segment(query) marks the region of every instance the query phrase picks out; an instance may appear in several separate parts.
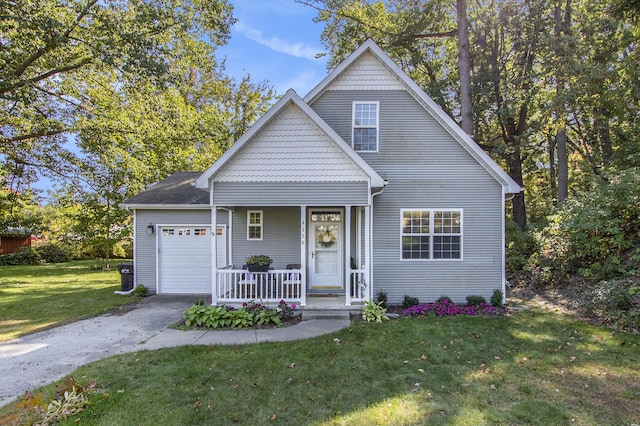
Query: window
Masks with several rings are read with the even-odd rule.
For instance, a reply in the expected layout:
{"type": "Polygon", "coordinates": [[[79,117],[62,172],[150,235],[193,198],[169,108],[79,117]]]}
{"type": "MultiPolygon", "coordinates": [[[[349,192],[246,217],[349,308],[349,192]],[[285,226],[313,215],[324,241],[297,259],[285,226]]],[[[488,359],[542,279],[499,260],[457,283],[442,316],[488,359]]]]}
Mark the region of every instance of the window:
{"type": "Polygon", "coordinates": [[[379,102],[353,102],[353,139],[352,143],[353,147],[356,151],[378,151],[378,118],[379,102]]]}
{"type": "Polygon", "coordinates": [[[263,240],[263,211],[259,210],[247,210],[247,240],[263,240]]]}
{"type": "Polygon", "coordinates": [[[401,239],[402,259],[462,259],[462,210],[401,210],[401,239]]]}

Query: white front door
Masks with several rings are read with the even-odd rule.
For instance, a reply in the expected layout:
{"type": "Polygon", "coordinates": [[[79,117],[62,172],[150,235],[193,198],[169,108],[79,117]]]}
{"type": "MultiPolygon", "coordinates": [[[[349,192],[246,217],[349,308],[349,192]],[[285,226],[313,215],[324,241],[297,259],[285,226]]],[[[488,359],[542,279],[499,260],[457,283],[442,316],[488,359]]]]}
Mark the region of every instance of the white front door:
{"type": "Polygon", "coordinates": [[[343,215],[341,210],[312,210],[310,214],[309,247],[309,285],[311,289],[320,290],[343,289],[343,215]]]}

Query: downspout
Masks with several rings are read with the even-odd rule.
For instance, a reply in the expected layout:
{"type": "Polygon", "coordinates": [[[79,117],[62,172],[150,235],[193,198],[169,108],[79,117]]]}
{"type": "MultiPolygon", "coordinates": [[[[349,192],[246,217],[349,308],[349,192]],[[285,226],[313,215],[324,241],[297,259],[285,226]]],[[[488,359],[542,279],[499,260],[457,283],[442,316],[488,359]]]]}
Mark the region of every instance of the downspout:
{"type": "MultiPolygon", "coordinates": [[[[114,294],[119,295],[132,295],[135,290],[137,286],[137,284],[135,278],[135,268],[134,270],[134,275],[133,277],[134,281],[134,285],[131,290],[125,291],[114,291],[114,294]]],[[[136,237],[136,222],[137,216],[135,213],[135,209],[133,215],[134,216],[133,221],[134,219],[133,229],[134,227],[134,245],[133,256],[134,268],[135,266],[135,248],[136,244],[135,243],[137,238],[136,237]]],[[[129,213],[131,212],[129,208],[130,207],[125,207],[125,211],[129,213]]]]}
{"type": "MultiPolygon", "coordinates": [[[[228,215],[228,228],[227,243],[228,247],[227,252],[227,266],[232,265],[232,239],[233,233],[232,228],[233,222],[232,209],[224,207],[218,207],[219,210],[227,211],[228,215]]],[[[211,226],[215,229],[216,234],[217,232],[217,224],[211,226]]]]}
{"type": "Polygon", "coordinates": [[[374,197],[383,193],[389,181],[385,179],[383,182],[383,186],[378,192],[372,193],[371,198],[371,202],[370,221],[369,225],[370,245],[370,251],[369,255],[370,265],[368,265],[369,271],[369,300],[373,300],[373,259],[374,247],[373,228],[374,216],[373,201],[374,197]]]}

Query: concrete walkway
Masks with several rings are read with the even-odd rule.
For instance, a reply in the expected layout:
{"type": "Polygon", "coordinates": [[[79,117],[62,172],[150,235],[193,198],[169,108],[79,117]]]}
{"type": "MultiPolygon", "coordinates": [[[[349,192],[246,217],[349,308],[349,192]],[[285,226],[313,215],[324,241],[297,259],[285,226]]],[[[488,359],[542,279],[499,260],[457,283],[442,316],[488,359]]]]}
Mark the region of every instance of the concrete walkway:
{"type": "Polygon", "coordinates": [[[305,320],[291,327],[253,330],[183,331],[167,328],[182,318],[182,313],[198,299],[190,296],[157,296],[144,299],[140,302],[105,315],[76,322],[0,344],[0,406],[6,405],[28,391],[57,380],[71,373],[81,366],[100,359],[122,353],[188,345],[228,345],[297,340],[332,333],[350,325],[348,314],[342,319],[334,318],[305,320]]]}

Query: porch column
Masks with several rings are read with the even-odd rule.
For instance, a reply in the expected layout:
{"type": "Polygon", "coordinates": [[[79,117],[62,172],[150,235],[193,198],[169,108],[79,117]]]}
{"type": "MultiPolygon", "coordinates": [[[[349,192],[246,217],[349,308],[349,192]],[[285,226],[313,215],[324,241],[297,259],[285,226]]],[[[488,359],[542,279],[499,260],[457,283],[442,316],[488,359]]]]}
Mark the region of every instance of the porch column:
{"type": "Polygon", "coordinates": [[[211,252],[212,284],[211,282],[212,287],[211,291],[212,301],[212,305],[217,305],[217,206],[213,205],[211,208],[211,245],[212,243],[211,252]]]}
{"type": "Polygon", "coordinates": [[[345,209],[345,248],[344,246],[345,254],[345,305],[350,306],[351,304],[351,235],[351,206],[346,204],[345,209]]]}
{"type": "Polygon", "coordinates": [[[306,205],[300,205],[300,224],[301,222],[300,230],[301,248],[300,254],[301,276],[301,295],[300,306],[306,306],[306,289],[307,285],[306,262],[307,258],[306,251],[307,253],[306,222],[306,205]]]}
{"type": "Polygon", "coordinates": [[[371,263],[371,234],[372,230],[371,215],[371,207],[368,205],[364,207],[364,219],[365,223],[364,230],[364,272],[365,282],[367,286],[364,292],[363,299],[370,300],[368,296],[370,293],[370,289],[372,284],[370,279],[372,266],[371,263]]]}

